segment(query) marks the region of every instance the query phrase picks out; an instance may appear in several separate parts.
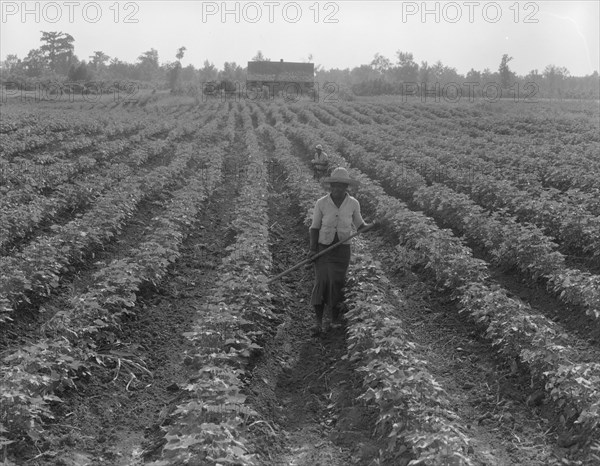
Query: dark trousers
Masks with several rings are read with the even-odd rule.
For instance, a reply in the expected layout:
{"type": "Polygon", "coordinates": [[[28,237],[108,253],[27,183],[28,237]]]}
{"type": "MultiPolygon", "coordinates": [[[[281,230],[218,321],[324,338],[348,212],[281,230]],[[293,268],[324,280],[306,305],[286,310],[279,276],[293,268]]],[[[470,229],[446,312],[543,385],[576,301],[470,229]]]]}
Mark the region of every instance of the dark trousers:
{"type": "MultiPolygon", "coordinates": [[[[316,306],[328,304],[332,314],[332,318],[336,318],[339,311],[339,306],[344,301],[343,289],[350,260],[351,250],[349,244],[343,244],[315,260],[314,264],[315,278],[315,283],[312,291],[311,300],[311,305],[316,306]]],[[[318,253],[330,246],[318,243],[318,253]]]]}

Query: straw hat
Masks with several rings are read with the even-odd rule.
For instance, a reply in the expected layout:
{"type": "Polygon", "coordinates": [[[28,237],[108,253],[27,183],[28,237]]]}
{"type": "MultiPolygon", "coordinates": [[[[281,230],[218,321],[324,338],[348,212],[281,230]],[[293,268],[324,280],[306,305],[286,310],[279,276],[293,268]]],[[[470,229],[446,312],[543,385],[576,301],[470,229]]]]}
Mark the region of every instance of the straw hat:
{"type": "Polygon", "coordinates": [[[356,187],[361,183],[354,179],[350,178],[348,171],[342,167],[338,167],[332,171],[331,176],[323,178],[322,182],[326,187],[331,183],[344,183],[350,186],[356,187]]]}
{"type": "Polygon", "coordinates": [[[322,150],[322,146],[321,144],[317,144],[315,147],[316,150],[322,150]]]}

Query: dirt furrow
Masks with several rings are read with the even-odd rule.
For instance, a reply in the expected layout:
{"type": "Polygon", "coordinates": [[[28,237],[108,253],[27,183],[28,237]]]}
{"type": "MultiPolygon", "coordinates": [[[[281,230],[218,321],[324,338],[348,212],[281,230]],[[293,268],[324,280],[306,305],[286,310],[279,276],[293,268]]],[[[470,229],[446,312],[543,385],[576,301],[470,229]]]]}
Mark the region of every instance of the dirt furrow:
{"type": "MultiPolygon", "coordinates": [[[[167,192],[154,193],[149,197],[145,197],[137,206],[132,218],[128,219],[122,229],[116,233],[113,239],[101,247],[95,246],[90,250],[85,252],[85,261],[74,263],[69,267],[68,271],[61,276],[60,284],[56,293],[48,299],[44,298],[37,299],[26,306],[21,306],[13,321],[6,324],[5,332],[0,336],[0,348],[4,350],[15,344],[31,341],[31,334],[60,309],[69,305],[70,298],[84,289],[92,282],[94,273],[112,260],[127,256],[129,249],[138,244],[144,233],[149,220],[158,215],[165,209],[160,204],[169,197],[172,191],[185,184],[185,179],[175,182],[171,182],[167,192]]],[[[168,166],[173,160],[176,154],[175,148],[169,148],[160,155],[152,158],[146,169],[149,173],[154,169],[168,166]]],[[[193,169],[196,163],[192,160],[189,168],[193,169]]],[[[186,173],[186,179],[190,177],[190,173],[186,173]]],[[[205,144],[201,139],[198,143],[205,144]]]]}
{"type": "MultiPolygon", "coordinates": [[[[346,354],[345,332],[341,329],[332,330],[325,338],[311,337],[312,313],[308,302],[312,285],[312,269],[301,268],[284,277],[273,285],[273,292],[279,305],[285,310],[284,319],[275,337],[265,348],[263,356],[254,369],[249,387],[251,404],[269,421],[276,440],[268,443],[269,436],[253,439],[261,451],[261,465],[292,465],[299,466],[364,464],[375,456],[378,447],[371,437],[375,413],[356,401],[361,381],[347,361],[341,358],[346,354]]],[[[290,267],[302,258],[306,249],[307,231],[302,222],[304,215],[286,190],[284,167],[276,167],[273,172],[268,214],[272,220],[270,238],[275,274],[290,267]]]]}
{"type": "Polygon", "coordinates": [[[191,349],[188,341],[183,335],[192,325],[197,316],[196,309],[202,302],[204,294],[217,278],[212,272],[221,259],[224,250],[232,241],[234,235],[224,234],[231,220],[230,193],[231,183],[225,183],[215,194],[204,210],[200,224],[184,243],[179,261],[156,292],[142,296],[136,314],[124,324],[115,348],[106,351],[123,355],[122,360],[144,362],[149,374],[123,362],[118,372],[114,363],[108,368],[98,370],[93,377],[68,397],[59,414],[77,429],[66,435],[60,425],[56,425],[56,439],[63,451],[60,455],[63,464],[71,466],[86,464],[113,466],[130,466],[143,463],[159,452],[162,445],[162,432],[160,428],[168,414],[185,395],[182,389],[188,381],[191,373],[183,363],[183,355],[191,349]],[[70,444],[61,441],[69,434],[70,444]]]}
{"type": "Polygon", "coordinates": [[[588,354],[587,359],[591,361],[599,360],[598,346],[600,348],[600,327],[596,318],[585,314],[585,311],[574,305],[569,305],[561,301],[549,291],[543,283],[534,281],[522,275],[518,270],[511,270],[493,265],[490,256],[478,246],[468,242],[476,258],[482,259],[488,262],[488,269],[492,278],[538,313],[544,315],[563,326],[566,331],[573,335],[572,345],[577,348],[581,355],[588,354]]]}
{"type": "MultiPolygon", "coordinates": [[[[0,340],[2,350],[9,348],[13,345],[31,341],[41,326],[59,310],[69,306],[71,297],[80,293],[94,280],[93,275],[105,265],[115,259],[126,256],[129,249],[139,242],[150,219],[160,214],[163,208],[159,205],[162,200],[168,199],[170,193],[161,193],[157,196],[143,200],[136,206],[136,210],[132,218],[128,220],[123,228],[112,241],[100,248],[96,246],[91,250],[85,252],[86,261],[71,265],[68,272],[62,275],[59,287],[57,288],[56,293],[48,298],[39,298],[32,303],[20,308],[13,321],[7,324],[5,333],[0,340]]],[[[177,188],[173,185],[172,190],[177,188]]]]}
{"type": "MultiPolygon", "coordinates": [[[[595,361],[599,360],[596,347],[600,336],[596,319],[584,314],[584,310],[564,303],[555,298],[551,290],[535,284],[531,287],[533,291],[527,293],[526,288],[531,281],[524,274],[519,274],[522,278],[515,277],[512,270],[503,270],[498,267],[494,271],[496,280],[503,285],[507,285],[508,289],[520,297],[526,297],[523,300],[531,304],[533,309],[563,325],[565,333],[573,336],[573,347],[577,347],[582,356],[581,361],[595,361]]],[[[380,183],[388,195],[405,200],[399,188],[381,179],[381,174],[368,167],[360,166],[368,170],[364,172],[380,183]]],[[[481,246],[476,245],[473,240],[467,240],[467,244],[475,253],[477,258],[481,258],[489,262],[491,258],[488,252],[481,252],[481,246]]],[[[453,229],[455,235],[461,237],[461,233],[445,222],[442,215],[432,215],[439,227],[453,229]]],[[[338,147],[340,155],[345,157],[348,155],[342,146],[338,147]]],[[[290,107],[291,111],[301,115],[303,111],[298,108],[290,107]]],[[[419,210],[417,206],[409,202],[408,204],[412,210],[419,210]]],[[[326,123],[321,123],[318,128],[322,129],[327,127],[326,123]]],[[[365,149],[363,144],[356,145],[365,149]]]]}
{"type": "Polygon", "coordinates": [[[431,372],[449,396],[454,410],[466,425],[475,445],[475,454],[485,465],[542,465],[559,464],[559,460],[577,452],[559,446],[567,442],[567,434],[557,441],[557,427],[551,405],[546,405],[544,393],[538,384],[532,385],[529,375],[499,358],[477,328],[460,316],[457,309],[445,294],[439,292],[418,274],[425,272],[412,263],[410,251],[395,246],[392,239],[380,236],[367,242],[375,258],[381,262],[391,283],[390,299],[405,324],[412,341],[418,344],[431,372]]]}
{"type": "MultiPolygon", "coordinates": [[[[145,463],[159,453],[163,442],[161,426],[168,419],[168,414],[186,394],[183,388],[189,380],[189,372],[183,362],[186,350],[190,349],[189,341],[183,335],[197,318],[197,307],[202,305],[204,295],[218,278],[213,271],[226,253],[225,248],[234,240],[234,233],[229,231],[238,182],[235,176],[228,176],[203,207],[198,224],[180,248],[181,256],[162,283],[156,288],[146,288],[141,292],[134,312],[124,320],[116,340],[106,347],[97,349],[105,364],[95,366],[90,377],[76,382],[76,388],[60,394],[63,402],[55,407],[55,420],[47,424],[48,434],[38,445],[43,454],[37,456],[28,450],[14,452],[17,456],[28,458],[28,465],[88,465],[127,466],[145,463]]],[[[123,239],[106,253],[113,257],[124,254],[138,242],[145,222],[157,213],[149,204],[143,218],[138,217],[123,239]]],[[[226,148],[225,161],[234,160],[237,164],[243,134],[226,148]]]]}
{"type": "MultiPolygon", "coordinates": [[[[406,263],[399,263],[390,258],[398,257],[390,240],[381,239],[370,244],[370,248],[390,273],[395,292],[389,297],[396,301],[400,314],[406,321],[413,341],[422,345],[424,358],[428,360],[431,372],[452,399],[456,412],[465,422],[479,450],[477,455],[483,464],[498,465],[510,464],[537,465],[558,464],[559,460],[577,457],[578,446],[568,432],[559,432],[558,423],[551,406],[547,405],[540,386],[532,383],[527,374],[501,360],[486,340],[480,337],[481,331],[461,317],[446,295],[439,293],[411,271],[410,251],[405,251],[406,263]]],[[[294,148],[295,155],[306,161],[306,156],[296,144],[294,148]]]]}

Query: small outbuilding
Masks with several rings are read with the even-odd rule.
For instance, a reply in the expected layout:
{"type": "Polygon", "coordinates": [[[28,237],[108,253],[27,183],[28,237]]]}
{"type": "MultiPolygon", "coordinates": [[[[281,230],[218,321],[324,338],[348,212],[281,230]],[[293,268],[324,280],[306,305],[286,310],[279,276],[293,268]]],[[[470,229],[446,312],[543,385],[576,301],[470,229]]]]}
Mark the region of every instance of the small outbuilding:
{"type": "Polygon", "coordinates": [[[248,61],[246,89],[262,89],[266,86],[275,96],[281,92],[288,93],[305,93],[314,89],[314,63],[289,62],[279,61],[248,61]]]}

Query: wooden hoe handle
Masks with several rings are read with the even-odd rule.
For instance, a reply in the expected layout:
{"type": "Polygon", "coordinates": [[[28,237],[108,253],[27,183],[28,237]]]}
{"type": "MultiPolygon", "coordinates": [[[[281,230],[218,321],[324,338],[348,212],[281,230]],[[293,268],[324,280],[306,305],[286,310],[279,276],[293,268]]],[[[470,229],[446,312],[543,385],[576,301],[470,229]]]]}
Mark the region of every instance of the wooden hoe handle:
{"type": "Polygon", "coordinates": [[[311,257],[300,262],[288,269],[275,276],[268,280],[267,284],[270,284],[275,281],[293,271],[311,262],[335,248],[360,234],[372,229],[375,224],[375,222],[359,232],[353,234],[343,242],[339,242],[332,245],[320,252],[311,257]]]}

